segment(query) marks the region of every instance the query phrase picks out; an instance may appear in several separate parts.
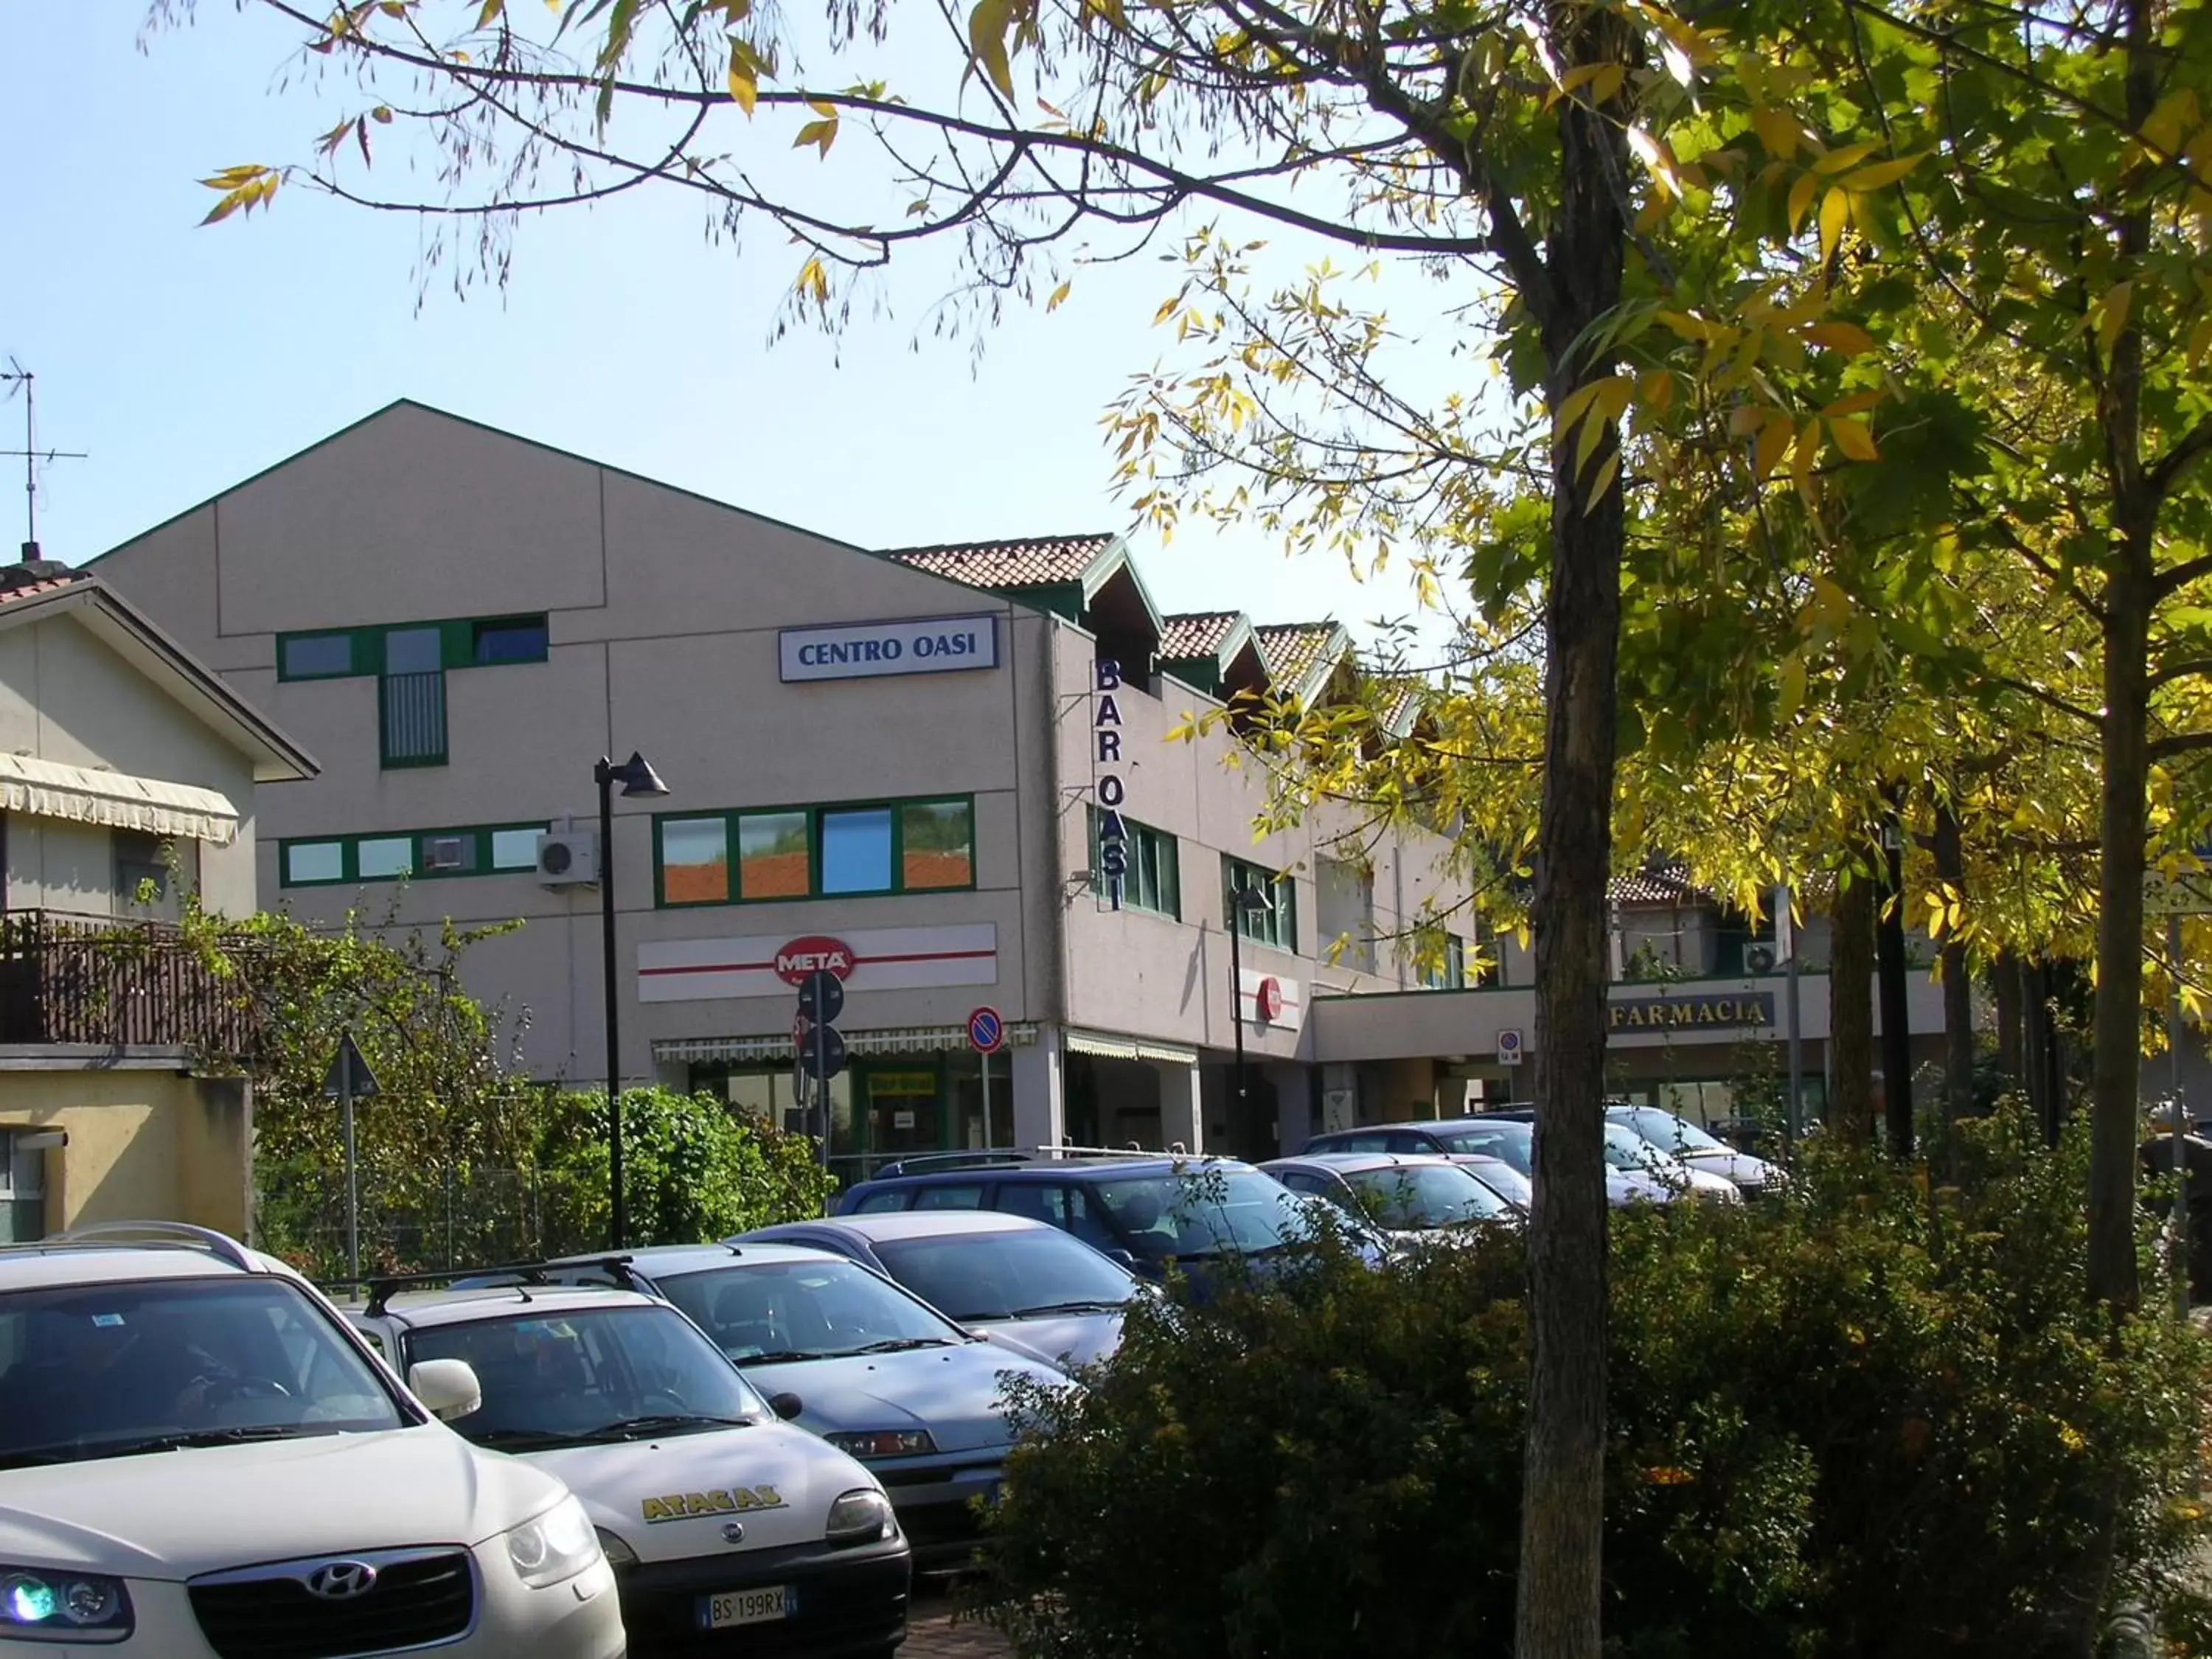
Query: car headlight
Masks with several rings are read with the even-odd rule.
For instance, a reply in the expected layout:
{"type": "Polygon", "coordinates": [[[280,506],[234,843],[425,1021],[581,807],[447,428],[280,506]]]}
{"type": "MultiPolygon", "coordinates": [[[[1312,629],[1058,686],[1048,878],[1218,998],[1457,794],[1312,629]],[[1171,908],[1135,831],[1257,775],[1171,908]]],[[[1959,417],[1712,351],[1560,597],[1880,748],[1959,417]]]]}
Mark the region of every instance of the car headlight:
{"type": "Polygon", "coordinates": [[[66,1641],[119,1641],[131,1633],[134,1620],[127,1591],[121,1580],[107,1576],[0,1566],[0,1638],[66,1641]]]}
{"type": "Polygon", "coordinates": [[[937,1450],[932,1436],[925,1431],[836,1431],[823,1436],[829,1443],[854,1457],[865,1459],[932,1454],[937,1450]]]}
{"type": "Polygon", "coordinates": [[[897,1528],[890,1502],[880,1491],[865,1488],[847,1491],[831,1504],[825,1528],[825,1541],[833,1546],[849,1546],[878,1541],[895,1535],[897,1528]]]}
{"type": "Polygon", "coordinates": [[[571,1494],[538,1516],[507,1532],[505,1540],[510,1559],[521,1580],[532,1589],[543,1589],[565,1581],[598,1564],[603,1558],[599,1539],[581,1504],[571,1494]]]}

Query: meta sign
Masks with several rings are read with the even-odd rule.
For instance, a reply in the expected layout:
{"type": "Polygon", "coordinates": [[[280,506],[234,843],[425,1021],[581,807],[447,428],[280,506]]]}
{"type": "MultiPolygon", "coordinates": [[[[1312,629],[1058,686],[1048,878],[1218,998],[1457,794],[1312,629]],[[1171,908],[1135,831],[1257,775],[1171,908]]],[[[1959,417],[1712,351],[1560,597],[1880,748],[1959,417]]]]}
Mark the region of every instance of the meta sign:
{"type": "Polygon", "coordinates": [[[1099,812],[1099,873],[1110,909],[1122,909],[1128,859],[1128,834],[1120,810],[1127,796],[1122,776],[1122,719],[1115,695],[1123,686],[1118,660],[1099,659],[1096,664],[1093,719],[1094,746],[1094,796],[1099,812]]]}
{"type": "Polygon", "coordinates": [[[789,683],[942,672],[996,668],[1000,659],[997,616],[986,614],[839,624],[780,630],[781,680],[789,683]]]}

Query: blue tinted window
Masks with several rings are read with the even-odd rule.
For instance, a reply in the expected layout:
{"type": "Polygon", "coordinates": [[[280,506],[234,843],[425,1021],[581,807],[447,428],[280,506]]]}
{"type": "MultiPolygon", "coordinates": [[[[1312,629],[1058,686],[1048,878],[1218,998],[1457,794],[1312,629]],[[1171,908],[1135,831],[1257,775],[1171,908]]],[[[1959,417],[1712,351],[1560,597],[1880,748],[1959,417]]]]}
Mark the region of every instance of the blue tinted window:
{"type": "Polygon", "coordinates": [[[892,814],[887,807],[845,811],[830,811],[821,814],[821,891],[827,894],[887,891],[892,885],[892,814]]]}

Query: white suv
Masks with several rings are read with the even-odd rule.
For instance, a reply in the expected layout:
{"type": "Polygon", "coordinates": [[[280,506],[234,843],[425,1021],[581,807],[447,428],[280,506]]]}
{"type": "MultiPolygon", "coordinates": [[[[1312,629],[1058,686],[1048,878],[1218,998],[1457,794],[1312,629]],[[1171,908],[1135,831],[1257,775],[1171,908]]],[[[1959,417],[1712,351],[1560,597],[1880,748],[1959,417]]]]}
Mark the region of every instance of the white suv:
{"type": "Polygon", "coordinates": [[[170,1659],[289,1659],[434,1650],[456,1656],[528,1654],[534,1659],[621,1659],[626,1645],[611,1575],[586,1511],[557,1479],[527,1464],[477,1450],[438,1419],[474,1407],[481,1392],[468,1366],[453,1362],[417,1366],[404,1389],[320,1295],[284,1264],[206,1231],[161,1222],[85,1229],[35,1243],[0,1248],[0,1659],[48,1659],[58,1644],[104,1646],[170,1659]]]}

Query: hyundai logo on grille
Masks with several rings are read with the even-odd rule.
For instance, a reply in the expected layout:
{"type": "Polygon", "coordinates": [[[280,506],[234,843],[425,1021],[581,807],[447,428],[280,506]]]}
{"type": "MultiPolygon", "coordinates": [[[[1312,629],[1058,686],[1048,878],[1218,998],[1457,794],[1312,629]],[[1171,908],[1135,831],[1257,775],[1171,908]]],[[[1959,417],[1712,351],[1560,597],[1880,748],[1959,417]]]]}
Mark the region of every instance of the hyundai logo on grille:
{"type": "Polygon", "coordinates": [[[377,1570],[368,1563],[353,1559],[327,1562],[313,1569],[305,1578],[306,1588],[314,1595],[326,1600],[341,1601],[356,1598],[374,1589],[377,1580],[377,1570]]]}
{"type": "Polygon", "coordinates": [[[734,1545],[742,1543],[745,1535],[745,1531],[742,1523],[732,1522],[725,1524],[721,1529],[722,1534],[726,1542],[734,1545]]]}

